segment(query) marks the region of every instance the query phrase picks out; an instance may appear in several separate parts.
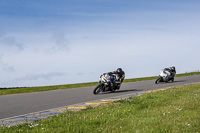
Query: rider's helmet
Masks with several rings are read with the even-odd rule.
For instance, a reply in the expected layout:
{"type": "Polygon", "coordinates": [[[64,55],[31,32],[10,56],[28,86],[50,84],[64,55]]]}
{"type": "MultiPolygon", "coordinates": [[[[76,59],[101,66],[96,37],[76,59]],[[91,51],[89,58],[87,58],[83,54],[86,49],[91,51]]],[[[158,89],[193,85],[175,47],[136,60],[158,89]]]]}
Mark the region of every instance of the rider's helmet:
{"type": "Polygon", "coordinates": [[[170,68],[174,71],[175,71],[175,67],[173,66],[170,68]]]}
{"type": "Polygon", "coordinates": [[[119,74],[123,71],[121,70],[123,69],[119,68],[115,71],[119,74]]]}

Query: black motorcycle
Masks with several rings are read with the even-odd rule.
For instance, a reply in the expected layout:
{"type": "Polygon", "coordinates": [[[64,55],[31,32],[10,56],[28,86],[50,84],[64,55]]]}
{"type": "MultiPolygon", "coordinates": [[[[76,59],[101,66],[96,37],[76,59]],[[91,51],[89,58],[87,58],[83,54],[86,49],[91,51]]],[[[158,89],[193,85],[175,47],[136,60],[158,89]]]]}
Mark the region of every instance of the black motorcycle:
{"type": "Polygon", "coordinates": [[[114,92],[115,90],[119,90],[120,88],[121,83],[117,81],[116,82],[116,77],[117,76],[113,75],[104,74],[100,76],[99,84],[97,85],[93,91],[94,94],[97,94],[101,92],[109,91],[114,92]],[[113,80],[115,83],[114,85],[112,82],[113,80]]]}

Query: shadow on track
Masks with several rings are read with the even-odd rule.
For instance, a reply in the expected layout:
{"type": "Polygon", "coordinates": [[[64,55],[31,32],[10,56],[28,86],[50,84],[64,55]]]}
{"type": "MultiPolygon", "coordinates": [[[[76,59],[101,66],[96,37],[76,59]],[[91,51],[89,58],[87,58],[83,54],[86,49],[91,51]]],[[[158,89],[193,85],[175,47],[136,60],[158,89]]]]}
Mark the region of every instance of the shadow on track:
{"type": "Polygon", "coordinates": [[[127,92],[136,91],[140,91],[136,89],[132,89],[128,90],[118,90],[113,93],[120,93],[127,92]]]}
{"type": "Polygon", "coordinates": [[[185,82],[187,80],[180,80],[178,81],[173,81],[176,82],[185,82]]]}
{"type": "Polygon", "coordinates": [[[117,90],[114,92],[109,91],[103,92],[97,95],[107,94],[118,93],[122,93],[134,91],[140,91],[136,89],[131,89],[129,90],[117,90]]]}
{"type": "Polygon", "coordinates": [[[176,81],[172,82],[170,81],[166,83],[167,82],[160,82],[157,84],[166,84],[171,83],[172,85],[172,83],[185,82],[187,80],[178,80],[180,81],[176,81]]]}

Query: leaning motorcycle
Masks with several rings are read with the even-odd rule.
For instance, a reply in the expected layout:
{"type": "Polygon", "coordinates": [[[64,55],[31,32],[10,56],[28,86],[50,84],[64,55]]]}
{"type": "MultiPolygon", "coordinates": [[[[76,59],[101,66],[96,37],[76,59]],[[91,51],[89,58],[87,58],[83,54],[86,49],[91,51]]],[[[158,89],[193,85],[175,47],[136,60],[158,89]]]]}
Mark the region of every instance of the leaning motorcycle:
{"type": "Polygon", "coordinates": [[[158,79],[156,79],[155,84],[158,84],[160,82],[169,82],[171,80],[173,83],[174,81],[174,76],[170,76],[170,72],[166,70],[164,70],[160,71],[160,73],[158,79]]]}
{"type": "Polygon", "coordinates": [[[120,82],[116,82],[116,76],[114,75],[113,75],[104,74],[100,76],[99,83],[95,88],[93,91],[94,94],[97,94],[101,92],[109,91],[114,92],[115,90],[119,90],[121,84],[120,82]],[[112,81],[113,81],[115,82],[114,86],[110,84],[112,84],[111,80],[112,81]]]}

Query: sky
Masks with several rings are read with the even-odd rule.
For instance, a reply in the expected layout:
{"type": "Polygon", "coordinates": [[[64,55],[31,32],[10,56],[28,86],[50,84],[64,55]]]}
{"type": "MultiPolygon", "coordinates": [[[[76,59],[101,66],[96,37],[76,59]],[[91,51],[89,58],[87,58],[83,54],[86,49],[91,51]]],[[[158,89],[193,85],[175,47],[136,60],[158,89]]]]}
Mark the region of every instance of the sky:
{"type": "Polygon", "coordinates": [[[200,51],[200,1],[198,0],[117,0],[28,0],[0,0],[0,87],[22,87],[39,86],[94,82],[98,81],[99,77],[102,73],[116,70],[118,68],[122,68],[126,74],[126,79],[153,76],[157,76],[160,70],[167,67],[175,66],[178,73],[182,73],[196,71],[200,70],[200,64],[199,60],[200,56],[199,49],[200,51]]]}

